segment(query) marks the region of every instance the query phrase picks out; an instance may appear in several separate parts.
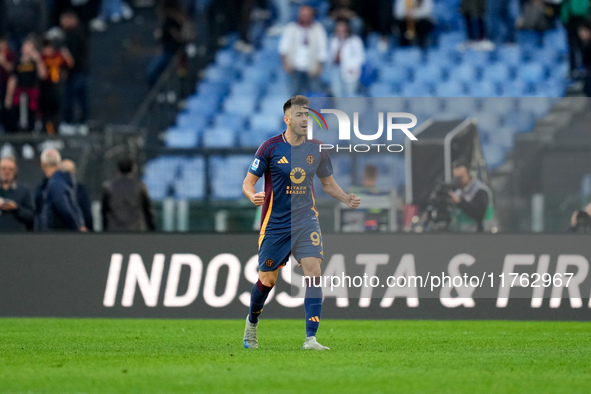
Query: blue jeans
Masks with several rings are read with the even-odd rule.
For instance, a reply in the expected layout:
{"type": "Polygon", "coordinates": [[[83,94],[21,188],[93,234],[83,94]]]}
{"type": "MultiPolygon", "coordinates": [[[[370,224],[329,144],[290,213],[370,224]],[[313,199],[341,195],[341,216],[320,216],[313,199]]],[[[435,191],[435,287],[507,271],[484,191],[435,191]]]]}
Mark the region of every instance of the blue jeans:
{"type": "Polygon", "coordinates": [[[64,121],[71,124],[78,123],[87,123],[89,111],[88,102],[88,76],[86,73],[78,72],[72,72],[69,76],[66,82],[65,101],[65,107],[64,121]],[[77,106],[80,113],[80,115],[76,120],[75,116],[75,111],[77,106]]]}
{"type": "Polygon", "coordinates": [[[487,19],[488,35],[491,41],[495,42],[497,44],[501,44],[505,42],[515,42],[515,22],[519,16],[520,12],[519,0],[496,0],[487,2],[488,12],[487,19]]]}
{"type": "Polygon", "coordinates": [[[312,77],[305,71],[300,71],[294,70],[290,76],[291,89],[293,95],[305,95],[311,92],[320,92],[321,90],[319,79],[318,77],[312,77]]]}

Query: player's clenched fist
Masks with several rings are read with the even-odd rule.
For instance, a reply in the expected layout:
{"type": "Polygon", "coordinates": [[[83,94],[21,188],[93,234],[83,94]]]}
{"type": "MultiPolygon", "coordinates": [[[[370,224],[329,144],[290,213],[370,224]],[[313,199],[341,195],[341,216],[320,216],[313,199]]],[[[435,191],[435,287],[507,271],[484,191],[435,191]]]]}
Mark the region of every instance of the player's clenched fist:
{"type": "Polygon", "coordinates": [[[349,194],[348,197],[347,206],[352,209],[355,209],[360,205],[361,199],[354,194],[349,194]]]}
{"type": "Polygon", "coordinates": [[[265,192],[260,192],[255,194],[254,194],[252,199],[251,200],[254,205],[259,206],[263,205],[265,197],[265,192]]]}

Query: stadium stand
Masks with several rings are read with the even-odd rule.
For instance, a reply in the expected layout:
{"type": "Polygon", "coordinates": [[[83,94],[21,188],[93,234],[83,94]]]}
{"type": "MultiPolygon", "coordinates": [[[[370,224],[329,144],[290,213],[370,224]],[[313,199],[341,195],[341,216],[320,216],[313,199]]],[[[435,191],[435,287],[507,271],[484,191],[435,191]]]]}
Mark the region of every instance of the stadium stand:
{"type": "MultiPolygon", "coordinates": [[[[562,25],[546,32],[541,39],[538,33],[525,31],[517,32],[517,44],[500,44],[492,51],[461,50],[460,45],[465,40],[462,17],[448,1],[436,0],[434,15],[438,22],[434,34],[434,45],[425,51],[412,47],[393,47],[385,52],[379,51],[377,34],[369,34],[366,40],[367,62],[377,73],[377,78],[365,88],[360,97],[400,97],[400,108],[417,114],[420,120],[431,118],[451,119],[472,116],[478,119],[483,151],[489,169],[494,170],[503,164],[507,153],[513,148],[515,135],[533,130],[536,120],[546,115],[557,100],[565,94],[568,70],[566,33],[562,25]],[[415,97],[436,97],[430,105],[423,105],[415,97]],[[545,98],[532,100],[526,97],[545,98]]],[[[164,143],[166,147],[178,149],[243,147],[253,149],[270,136],[278,133],[282,126],[280,108],[290,92],[288,79],[281,67],[281,60],[277,51],[278,37],[262,36],[260,46],[253,53],[245,54],[233,49],[231,41],[218,52],[196,88],[196,93],[187,100],[186,108],[178,114],[176,123],[165,132],[164,143]]],[[[189,168],[196,170],[203,157],[189,158],[160,157],[150,161],[146,167],[144,177],[154,199],[161,199],[167,196],[192,199],[202,199],[201,174],[191,171],[198,180],[191,184],[184,172],[189,168]],[[164,175],[162,169],[171,167],[177,170],[164,175]]],[[[212,198],[217,199],[237,199],[242,197],[239,187],[242,181],[242,173],[236,169],[249,166],[245,156],[212,159],[212,198]]],[[[384,176],[384,187],[399,187],[404,184],[404,160],[393,159],[391,163],[379,163],[383,173],[396,176],[384,176]]],[[[341,181],[345,187],[354,181],[349,172],[338,167],[339,160],[335,157],[335,170],[342,173],[341,181]]],[[[328,83],[330,74],[325,68],[323,82],[328,83]]]]}

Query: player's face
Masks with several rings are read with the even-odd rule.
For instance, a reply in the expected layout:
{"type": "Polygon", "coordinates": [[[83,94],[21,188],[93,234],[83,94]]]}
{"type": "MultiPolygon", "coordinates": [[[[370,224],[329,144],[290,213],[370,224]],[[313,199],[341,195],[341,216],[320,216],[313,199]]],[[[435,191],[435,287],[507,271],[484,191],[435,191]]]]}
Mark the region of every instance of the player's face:
{"type": "Polygon", "coordinates": [[[452,172],[454,178],[458,178],[460,182],[460,187],[464,187],[469,183],[470,179],[467,168],[464,166],[459,166],[461,167],[454,168],[452,172]]]}
{"type": "Polygon", "coordinates": [[[308,125],[308,117],[309,111],[301,106],[292,106],[290,118],[291,126],[292,133],[302,137],[306,136],[308,131],[307,129],[308,125]]]}
{"type": "Polygon", "coordinates": [[[13,181],[16,174],[16,166],[14,162],[10,160],[4,159],[0,161],[0,180],[4,183],[10,183],[13,181]]]}

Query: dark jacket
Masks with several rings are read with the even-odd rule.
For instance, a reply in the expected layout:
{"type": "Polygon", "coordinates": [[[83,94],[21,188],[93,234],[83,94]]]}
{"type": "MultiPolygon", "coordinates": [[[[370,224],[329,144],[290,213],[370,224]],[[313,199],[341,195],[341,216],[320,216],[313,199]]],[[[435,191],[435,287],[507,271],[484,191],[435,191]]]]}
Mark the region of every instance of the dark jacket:
{"type": "Polygon", "coordinates": [[[0,198],[14,201],[18,207],[16,210],[9,211],[5,210],[0,210],[0,231],[25,231],[33,229],[34,212],[32,196],[29,188],[17,182],[13,182],[10,187],[6,190],[0,187],[0,198]]]}
{"type": "Polygon", "coordinates": [[[0,0],[0,30],[5,33],[9,33],[15,35],[26,35],[32,33],[40,33],[44,31],[46,27],[46,4],[45,0],[0,0]]]}
{"type": "Polygon", "coordinates": [[[147,188],[141,180],[128,176],[120,176],[104,184],[103,189],[102,207],[103,225],[105,231],[155,231],[155,226],[152,214],[150,200],[147,188]]]}
{"type": "Polygon", "coordinates": [[[37,229],[40,231],[58,231],[62,230],[78,231],[85,224],[76,197],[72,178],[69,173],[61,171],[56,171],[52,176],[44,181],[38,190],[36,195],[37,207],[37,229]]]}
{"type": "Polygon", "coordinates": [[[75,190],[76,198],[82,214],[85,226],[89,231],[93,231],[93,219],[92,215],[91,204],[88,192],[86,186],[75,182],[75,190]]]}

